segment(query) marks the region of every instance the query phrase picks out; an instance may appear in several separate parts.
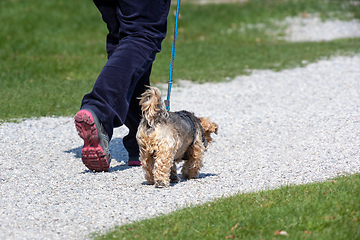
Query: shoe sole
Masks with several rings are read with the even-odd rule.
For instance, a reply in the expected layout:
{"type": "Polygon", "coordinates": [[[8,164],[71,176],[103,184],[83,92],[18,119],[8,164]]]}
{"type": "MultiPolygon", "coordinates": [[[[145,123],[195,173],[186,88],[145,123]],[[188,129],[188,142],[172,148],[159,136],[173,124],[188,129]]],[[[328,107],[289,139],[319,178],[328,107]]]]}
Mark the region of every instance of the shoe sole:
{"type": "Polygon", "coordinates": [[[84,144],[83,148],[81,152],[81,157],[84,164],[89,170],[99,172],[105,171],[106,173],[109,169],[109,163],[107,159],[104,151],[99,143],[100,140],[98,135],[98,131],[94,120],[91,113],[86,110],[80,110],[74,117],[75,121],[74,122],[79,136],[84,140],[84,144]]]}

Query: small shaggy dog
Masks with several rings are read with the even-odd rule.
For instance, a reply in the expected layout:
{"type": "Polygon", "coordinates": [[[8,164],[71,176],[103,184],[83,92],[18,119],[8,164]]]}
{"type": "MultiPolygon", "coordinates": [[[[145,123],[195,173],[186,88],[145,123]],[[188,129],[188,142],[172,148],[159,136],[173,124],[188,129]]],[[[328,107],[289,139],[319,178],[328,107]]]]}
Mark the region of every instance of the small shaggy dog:
{"type": "Polygon", "coordinates": [[[140,151],[140,158],[145,174],[145,178],[149,184],[155,184],[156,187],[168,187],[170,182],[175,183],[181,181],[177,174],[176,163],[185,160],[182,169],[182,178],[187,179],[198,178],[200,168],[203,166],[202,161],[203,154],[212,140],[210,134],[213,133],[217,134],[218,125],[207,118],[198,118],[192,113],[186,111],[172,112],[168,112],[163,101],[162,102],[160,91],[154,87],[150,87],[144,92],[140,98],[140,103],[143,117],[140,123],[136,136],[140,151]]]}

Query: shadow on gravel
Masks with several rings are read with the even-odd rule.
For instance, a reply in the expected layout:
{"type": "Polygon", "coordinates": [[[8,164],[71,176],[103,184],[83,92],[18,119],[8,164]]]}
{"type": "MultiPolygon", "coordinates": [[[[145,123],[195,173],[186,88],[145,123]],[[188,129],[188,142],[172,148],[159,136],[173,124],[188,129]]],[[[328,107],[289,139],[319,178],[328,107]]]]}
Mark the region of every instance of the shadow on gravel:
{"type": "MultiPolygon", "coordinates": [[[[110,142],[109,146],[111,154],[113,164],[110,165],[109,172],[123,171],[129,169],[139,167],[137,166],[128,166],[128,154],[124,146],[122,140],[124,139],[120,138],[115,138],[110,141],[110,142]],[[111,165],[113,165],[115,161],[121,164],[117,164],[117,165],[112,167],[111,165]]],[[[84,146],[80,146],[63,152],[74,154],[74,157],[79,159],[80,161],[81,159],[81,155],[82,147],[84,146]]],[[[214,176],[218,176],[217,174],[207,173],[200,173],[199,175],[199,179],[202,179],[208,177],[214,176]]],[[[89,173],[93,171],[87,170],[81,173],[89,173]]],[[[181,174],[179,174],[179,176],[182,180],[180,182],[186,181],[187,180],[183,180],[181,174]]],[[[178,171],[179,173],[182,165],[182,164],[178,167],[178,171]]],[[[142,184],[147,185],[146,181],[142,184]]],[[[172,182],[171,186],[175,185],[172,182]]]]}
{"type": "Polygon", "coordinates": [[[75,155],[73,156],[76,158],[81,158],[81,154],[82,146],[78,146],[80,147],[74,148],[63,152],[67,153],[71,153],[75,155]]]}
{"type": "Polygon", "coordinates": [[[214,176],[219,176],[217,174],[209,173],[200,173],[199,176],[200,179],[203,178],[214,176]]]}
{"type": "MultiPolygon", "coordinates": [[[[128,159],[128,154],[122,142],[122,138],[115,138],[110,141],[109,147],[111,155],[112,161],[114,161],[114,160],[121,163],[121,162],[125,162],[127,165],[128,159]]],[[[77,158],[81,159],[81,153],[83,146],[79,146],[79,147],[74,148],[63,152],[68,153],[70,153],[74,154],[74,157],[77,158]]]]}
{"type": "MultiPolygon", "coordinates": [[[[218,176],[217,174],[209,173],[200,173],[198,179],[201,179],[214,176],[218,176]]],[[[180,183],[181,182],[188,181],[190,180],[186,180],[182,178],[182,174],[180,174],[182,173],[178,174],[181,179],[180,183]]]]}
{"type": "MultiPolygon", "coordinates": [[[[113,167],[110,166],[109,171],[108,170],[109,174],[111,172],[122,171],[133,168],[134,167],[138,167],[136,166],[129,166],[126,164],[122,165],[118,165],[113,167]]],[[[82,174],[89,173],[97,173],[93,171],[86,169],[88,170],[83,170],[85,171],[81,172],[82,174]]]]}
{"type": "Polygon", "coordinates": [[[124,165],[119,165],[112,167],[110,165],[109,172],[122,171],[136,167],[139,167],[137,166],[128,166],[127,163],[124,165]]]}
{"type": "MultiPolygon", "coordinates": [[[[122,139],[123,138],[115,138],[110,141],[109,148],[111,153],[112,163],[113,164],[110,165],[109,172],[122,171],[132,168],[137,166],[128,166],[128,154],[123,144],[122,139]],[[117,161],[117,163],[121,163],[119,164],[115,165],[117,161]],[[113,167],[111,165],[114,165],[113,167]]],[[[73,154],[75,158],[81,160],[81,153],[83,146],[81,146],[65,151],[64,152],[73,154]]],[[[85,171],[81,173],[89,173],[94,172],[89,170],[85,170],[85,171]]]]}
{"type": "MultiPolygon", "coordinates": [[[[207,177],[218,176],[217,174],[207,173],[201,173],[200,172],[199,177],[198,179],[202,179],[207,177]]],[[[190,179],[188,180],[182,179],[182,175],[180,174],[178,174],[181,179],[179,182],[175,183],[170,183],[170,187],[173,186],[177,185],[178,184],[183,182],[197,180],[195,179],[190,179]]],[[[148,181],[145,181],[141,183],[143,184],[141,185],[151,185],[146,182],[148,181]]]]}

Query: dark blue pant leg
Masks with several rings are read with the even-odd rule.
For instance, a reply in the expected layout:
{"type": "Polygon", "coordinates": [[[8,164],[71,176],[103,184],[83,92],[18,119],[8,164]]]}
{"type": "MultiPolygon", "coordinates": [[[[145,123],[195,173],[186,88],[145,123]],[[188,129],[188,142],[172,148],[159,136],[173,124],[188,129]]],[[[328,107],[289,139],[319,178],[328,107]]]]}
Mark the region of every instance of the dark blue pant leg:
{"type": "Polygon", "coordinates": [[[123,138],[123,142],[124,146],[128,152],[130,157],[138,157],[139,153],[139,147],[136,140],[136,135],[137,129],[141,119],[141,108],[139,104],[140,100],[138,97],[146,90],[146,86],[150,85],[149,79],[151,71],[151,65],[141,78],[140,78],[134,91],[130,102],[129,109],[126,120],[125,121],[125,125],[128,127],[129,131],[128,135],[123,138]]]}
{"type": "Polygon", "coordinates": [[[109,58],[119,43],[120,32],[120,23],[117,17],[116,9],[117,7],[117,1],[111,0],[93,0],[94,3],[100,12],[102,16],[104,22],[106,23],[107,27],[109,33],[107,34],[106,41],[106,50],[108,54],[108,58],[109,58]]]}
{"type": "Polygon", "coordinates": [[[117,19],[116,21],[114,17],[113,1],[105,1],[93,0],[102,14],[103,19],[107,24],[109,31],[107,42],[108,60],[95,83],[92,92],[84,96],[81,109],[88,108],[93,110],[103,124],[109,135],[111,137],[113,133],[113,128],[125,124],[129,125],[130,131],[130,137],[124,139],[124,145],[128,147],[130,151],[133,151],[130,146],[130,139],[136,131],[140,116],[137,97],[145,90],[144,85],[149,83],[149,78],[152,62],[154,61],[156,53],[160,51],[161,47],[161,43],[166,34],[166,21],[170,5],[170,0],[118,0],[115,11],[117,19]],[[116,31],[111,28],[119,24],[119,42],[116,47],[112,50],[110,46],[116,44],[116,31]]]}

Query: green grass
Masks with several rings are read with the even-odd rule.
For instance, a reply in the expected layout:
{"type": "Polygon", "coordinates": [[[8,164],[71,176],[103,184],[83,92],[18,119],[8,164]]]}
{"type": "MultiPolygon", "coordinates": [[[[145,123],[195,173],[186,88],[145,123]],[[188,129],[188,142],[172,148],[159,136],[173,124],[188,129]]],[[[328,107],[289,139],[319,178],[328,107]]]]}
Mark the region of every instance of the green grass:
{"type": "MultiPolygon", "coordinates": [[[[324,19],[335,14],[342,19],[347,11],[358,17],[360,6],[350,6],[347,1],[320,1],[316,0],[288,1],[263,1],[252,0],[245,4],[200,5],[202,6],[186,5],[181,6],[181,18],[179,24],[180,30],[177,50],[174,76],[178,78],[203,82],[208,81],[221,81],[227,78],[231,78],[241,74],[245,74],[247,69],[268,69],[279,70],[296,66],[301,66],[301,60],[311,62],[337,54],[346,54],[360,51],[360,39],[350,39],[321,43],[293,43],[277,40],[277,38],[266,33],[280,30],[274,21],[281,21],[288,16],[297,16],[302,13],[319,13],[324,19]],[[265,28],[247,28],[246,25],[255,25],[260,23],[265,24],[265,28]],[[238,32],[241,27],[244,31],[238,32]]],[[[164,50],[154,64],[167,67],[166,72],[161,68],[155,68],[153,79],[157,82],[167,78],[168,68],[168,58],[161,56],[170,54],[171,41],[164,41],[164,50]]]]}
{"type": "MultiPolygon", "coordinates": [[[[91,91],[93,84],[106,60],[105,45],[106,27],[92,2],[81,2],[66,0],[58,1],[22,0],[0,1],[0,20],[1,24],[0,39],[0,120],[45,116],[72,116],[78,109],[83,95],[91,91]]],[[[360,5],[350,6],[349,1],[289,0],[252,0],[245,4],[195,5],[182,3],[174,73],[174,79],[184,79],[201,82],[212,81],[220,81],[246,73],[246,69],[268,69],[279,70],[302,65],[302,60],[310,62],[336,55],[349,55],[360,52],[360,39],[347,39],[318,43],[289,43],[268,35],[263,29],[247,28],[247,24],[264,24],[269,31],[279,30],[272,20],[281,20],[287,16],[294,16],[303,12],[310,13],[319,13],[325,18],[335,15],[346,20],[347,13],[351,13],[356,17],[360,18],[360,5]],[[241,32],[237,31],[240,27],[246,30],[241,32]]],[[[169,33],[163,44],[163,50],[156,58],[151,79],[152,83],[168,81],[174,16],[170,13],[168,26],[169,33]]]]}
{"type": "Polygon", "coordinates": [[[91,2],[87,3],[74,1],[0,1],[0,20],[2,24],[2,30],[0,34],[0,74],[1,78],[0,89],[1,98],[0,103],[0,119],[22,118],[52,115],[72,115],[79,107],[82,95],[89,91],[106,59],[104,47],[104,37],[106,33],[96,9],[91,2]]]}
{"type": "Polygon", "coordinates": [[[197,206],[190,207],[148,220],[141,221],[115,228],[104,235],[96,236],[95,239],[224,239],[228,238],[243,239],[285,239],[285,236],[277,235],[279,231],[285,231],[288,235],[288,239],[360,239],[360,173],[349,176],[345,176],[319,183],[295,186],[284,186],[278,189],[253,193],[246,193],[220,199],[197,206]]]}
{"type": "MultiPolygon", "coordinates": [[[[71,1],[7,0],[0,2],[0,121],[7,121],[13,119],[54,115],[59,116],[72,116],[78,109],[83,95],[91,90],[94,82],[106,60],[105,47],[106,28],[97,9],[91,2],[71,1]]],[[[220,81],[246,73],[247,69],[266,69],[279,70],[302,65],[302,61],[312,62],[335,55],[349,55],[360,52],[360,39],[346,39],[316,43],[311,42],[291,43],[279,40],[261,28],[249,28],[248,25],[264,24],[269,33],[281,30],[274,24],[274,20],[280,21],[287,16],[296,16],[301,13],[320,13],[323,18],[334,16],[347,20],[349,12],[356,18],[360,18],[360,5],[349,5],[350,1],[294,0],[251,0],[245,4],[195,5],[182,3],[176,56],[174,78],[201,82],[210,81],[220,81]]],[[[184,209],[168,215],[119,227],[115,231],[103,236],[98,236],[99,239],[109,239],[115,237],[121,239],[222,239],[228,238],[259,239],[287,238],[273,234],[277,231],[286,231],[289,239],[360,239],[360,174],[342,177],[332,181],[300,186],[287,186],[276,190],[242,194],[218,200],[199,206],[184,209]]],[[[171,13],[169,17],[169,33],[163,44],[163,50],[156,58],[151,79],[153,83],[166,82],[168,77],[174,17],[171,13]]]]}

